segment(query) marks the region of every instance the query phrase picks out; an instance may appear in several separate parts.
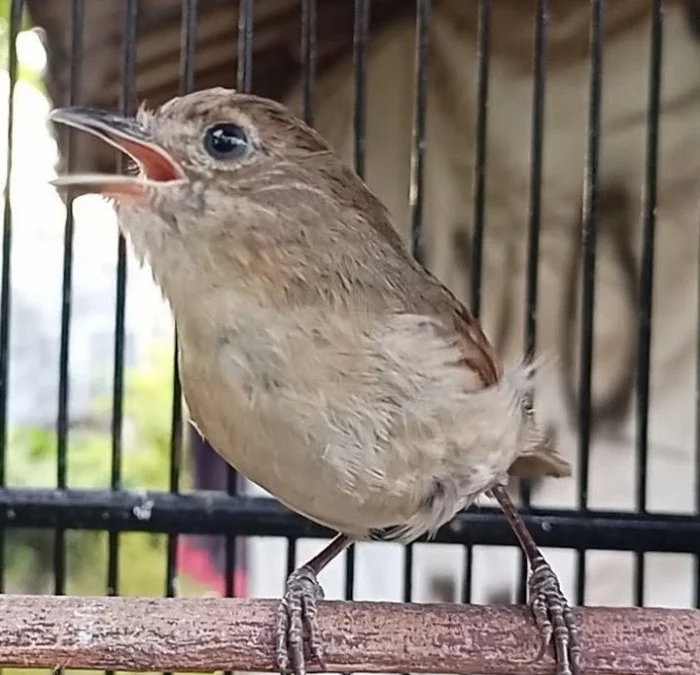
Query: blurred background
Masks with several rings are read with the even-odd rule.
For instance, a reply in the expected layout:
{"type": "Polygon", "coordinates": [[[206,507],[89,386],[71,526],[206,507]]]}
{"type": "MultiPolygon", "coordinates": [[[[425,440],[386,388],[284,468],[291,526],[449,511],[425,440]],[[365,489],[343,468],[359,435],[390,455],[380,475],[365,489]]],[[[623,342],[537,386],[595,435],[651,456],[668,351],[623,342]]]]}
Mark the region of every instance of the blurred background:
{"type": "MultiPolygon", "coordinates": [[[[534,223],[539,229],[537,349],[554,360],[538,383],[537,402],[566,454],[576,465],[575,478],[529,485],[532,505],[685,514],[698,512],[700,457],[696,449],[696,380],[700,159],[700,2],[665,0],[657,163],[647,161],[653,0],[604,3],[599,166],[592,192],[583,190],[586,155],[590,148],[591,4],[580,0],[549,2],[545,57],[534,59],[538,1],[432,0],[423,38],[427,108],[422,212],[426,265],[476,310],[505,361],[518,361],[526,346],[528,238],[534,223]],[[650,188],[657,200],[651,215],[656,221],[648,428],[639,421],[646,397],[638,388],[640,317],[643,224],[650,188]],[[591,405],[579,401],[582,270],[582,223],[587,215],[597,223],[591,405]],[[533,106],[538,62],[545,74],[541,176],[533,175],[533,106]],[[478,101],[488,104],[486,117],[478,117],[478,101]],[[483,256],[474,255],[483,234],[483,256]]],[[[169,490],[173,404],[173,330],[170,316],[147,270],[139,269],[127,248],[125,293],[117,297],[118,233],[112,209],[98,198],[82,197],[71,204],[74,225],[66,238],[66,206],[47,181],[66,168],[112,171],[116,155],[84,135],[59,137],[45,120],[50,107],[67,103],[133,110],[142,101],[155,106],[191,87],[236,86],[241,3],[228,0],[105,0],[72,4],[71,0],[26,0],[16,41],[18,76],[12,99],[12,152],[8,162],[10,2],[1,0],[0,13],[0,179],[9,179],[12,245],[6,485],[49,488],[56,485],[61,348],[67,301],[70,309],[67,483],[70,487],[109,488],[112,483],[116,352],[124,356],[121,486],[131,490],[169,490]],[[186,25],[194,26],[190,82],[183,82],[186,25]],[[116,307],[124,310],[123,344],[115,344],[116,307]],[[71,295],[63,293],[66,268],[71,274],[71,295]],[[125,59],[128,30],[137,38],[125,59]]],[[[362,175],[390,210],[407,243],[418,203],[410,187],[416,93],[416,4],[390,0],[259,1],[242,3],[253,16],[251,89],[282,101],[307,118],[362,175]],[[355,130],[364,131],[364,143],[355,143],[355,130]],[[367,69],[357,80],[358,59],[367,69]]],[[[647,553],[641,573],[633,553],[591,551],[581,567],[573,550],[546,551],[571,599],[588,604],[638,604],[689,607],[700,602],[694,556],[674,553],[647,553]]],[[[412,592],[415,601],[460,601],[469,587],[473,602],[514,602],[521,568],[516,548],[420,544],[413,548],[412,592]]],[[[73,531],[66,534],[66,593],[161,595],[166,584],[167,537],[158,534],[128,533],[119,536],[117,588],[107,589],[108,537],[103,533],[73,531]]],[[[11,529],[6,532],[5,575],[9,592],[53,592],[53,535],[51,531],[11,529]]],[[[278,596],[282,591],[287,557],[284,539],[238,539],[234,582],[236,595],[278,596]]],[[[176,586],[180,595],[224,593],[224,544],[218,537],[182,536],[178,542],[176,586]]],[[[404,549],[388,543],[356,546],[354,596],[358,599],[402,600],[404,549]]],[[[225,465],[200,438],[186,430],[181,489],[226,489],[225,465]]],[[[341,559],[322,575],[327,598],[343,597],[346,566],[341,559]]],[[[319,540],[300,540],[296,552],[299,563],[323,545],[319,540]]],[[[242,491],[261,495],[261,490],[241,480],[242,491]]]]}

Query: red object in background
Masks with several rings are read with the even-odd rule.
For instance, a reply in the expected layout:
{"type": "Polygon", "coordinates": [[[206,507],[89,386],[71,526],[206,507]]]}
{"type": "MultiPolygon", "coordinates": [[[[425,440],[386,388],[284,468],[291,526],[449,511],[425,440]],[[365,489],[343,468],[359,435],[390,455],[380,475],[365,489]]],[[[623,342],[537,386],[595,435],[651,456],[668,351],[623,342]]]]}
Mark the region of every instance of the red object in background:
{"type": "MultiPolygon", "coordinates": [[[[208,539],[212,540],[221,538],[200,536],[200,537],[187,535],[180,538],[178,546],[178,570],[199,582],[207,585],[219,595],[224,596],[226,591],[225,574],[215,563],[214,556],[208,546],[199,544],[196,539],[208,539]]],[[[246,595],[247,587],[247,575],[244,567],[238,567],[233,574],[234,597],[242,597],[246,595]]]]}
{"type": "MultiPolygon", "coordinates": [[[[226,590],[225,567],[225,538],[220,536],[204,535],[182,535],[179,539],[177,561],[178,572],[208,586],[219,595],[225,595],[226,590]]],[[[203,490],[225,490],[228,466],[195,429],[188,425],[190,441],[189,445],[194,477],[195,488],[203,490]]],[[[233,576],[233,585],[234,595],[238,597],[245,596],[247,591],[247,567],[245,541],[239,537],[236,541],[233,576]]]]}

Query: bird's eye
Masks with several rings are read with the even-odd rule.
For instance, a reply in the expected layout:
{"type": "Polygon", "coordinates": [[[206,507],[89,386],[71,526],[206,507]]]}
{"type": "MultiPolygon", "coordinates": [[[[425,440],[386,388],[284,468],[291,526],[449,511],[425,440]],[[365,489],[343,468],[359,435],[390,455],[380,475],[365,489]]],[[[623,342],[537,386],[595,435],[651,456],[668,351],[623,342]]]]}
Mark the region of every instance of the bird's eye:
{"type": "Polygon", "coordinates": [[[234,160],[243,158],[250,152],[250,143],[249,138],[245,130],[237,124],[231,123],[219,123],[210,127],[206,130],[204,143],[207,153],[216,159],[223,160],[234,160]]]}

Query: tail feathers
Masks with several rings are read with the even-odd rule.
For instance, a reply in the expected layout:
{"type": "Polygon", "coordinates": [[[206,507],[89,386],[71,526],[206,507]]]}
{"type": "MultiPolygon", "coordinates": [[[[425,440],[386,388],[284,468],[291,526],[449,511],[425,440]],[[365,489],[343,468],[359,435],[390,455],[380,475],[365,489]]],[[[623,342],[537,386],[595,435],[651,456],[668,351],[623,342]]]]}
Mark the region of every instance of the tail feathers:
{"type": "Polygon", "coordinates": [[[564,457],[554,449],[549,449],[537,448],[526,454],[519,456],[511,466],[509,470],[509,474],[516,477],[528,480],[543,476],[560,478],[572,476],[572,472],[570,463],[564,459],[564,457]]]}
{"type": "MultiPolygon", "coordinates": [[[[525,427],[522,435],[523,447],[509,470],[509,474],[518,478],[529,479],[546,476],[551,477],[567,477],[572,475],[571,464],[558,452],[554,439],[540,428],[535,420],[534,411],[523,405],[522,413],[524,418],[525,427]]],[[[532,395],[534,388],[534,378],[537,372],[541,372],[553,367],[555,358],[540,355],[533,361],[523,361],[505,373],[505,377],[521,397],[532,395]]]]}
{"type": "Polygon", "coordinates": [[[554,477],[569,477],[572,473],[571,464],[559,453],[552,438],[548,435],[537,430],[531,437],[530,441],[512,464],[509,470],[510,475],[525,479],[531,479],[543,476],[554,477]]]}

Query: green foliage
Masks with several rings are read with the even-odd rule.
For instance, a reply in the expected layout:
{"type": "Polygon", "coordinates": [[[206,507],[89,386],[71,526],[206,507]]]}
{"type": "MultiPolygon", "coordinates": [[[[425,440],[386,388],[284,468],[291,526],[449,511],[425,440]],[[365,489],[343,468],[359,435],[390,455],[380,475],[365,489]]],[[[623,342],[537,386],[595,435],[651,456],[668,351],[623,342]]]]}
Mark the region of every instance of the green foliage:
{"type": "MultiPolygon", "coordinates": [[[[125,489],[166,489],[170,448],[170,434],[173,376],[171,349],[155,350],[145,367],[126,372],[124,399],[124,420],[122,458],[122,484],[125,489]]],[[[111,472],[111,440],[107,422],[111,413],[111,399],[100,398],[95,403],[96,419],[102,423],[95,427],[72,429],[69,440],[67,471],[67,484],[73,488],[106,488],[110,486],[111,472]]],[[[8,468],[8,483],[16,486],[47,487],[56,486],[56,435],[53,429],[26,426],[13,429],[10,435],[8,468]]]]}
{"type": "MultiPolygon", "coordinates": [[[[168,488],[173,374],[172,350],[169,346],[154,351],[144,367],[126,372],[124,398],[124,426],[122,450],[122,485],[123,489],[163,490],[168,488]]],[[[109,488],[111,479],[111,437],[109,431],[111,400],[96,401],[96,423],[89,428],[70,429],[67,456],[67,483],[70,488],[109,488]]],[[[56,487],[57,436],[53,429],[30,427],[12,429],[8,450],[7,473],[8,485],[20,487],[56,487]]],[[[48,530],[8,530],[5,565],[9,588],[23,592],[45,592],[51,590],[51,564],[55,536],[48,530]]],[[[138,595],[161,595],[165,587],[166,538],[161,535],[131,533],[120,535],[120,558],[124,559],[120,581],[122,593],[138,595]],[[141,560],[138,570],[131,562],[136,559],[141,560]]],[[[99,532],[82,531],[66,533],[66,563],[69,593],[104,593],[107,558],[106,535],[99,532]]]]}

